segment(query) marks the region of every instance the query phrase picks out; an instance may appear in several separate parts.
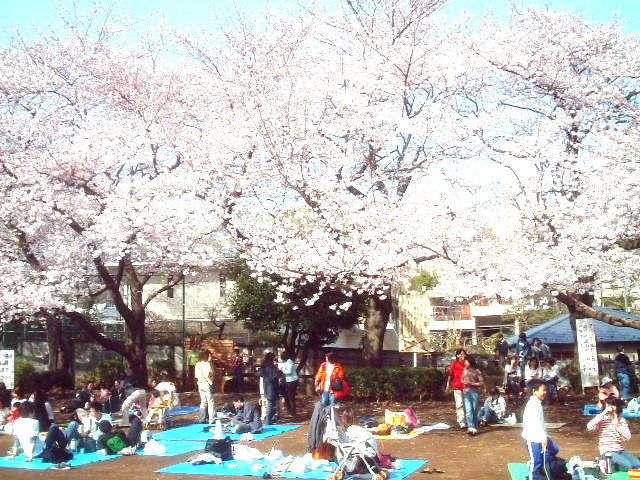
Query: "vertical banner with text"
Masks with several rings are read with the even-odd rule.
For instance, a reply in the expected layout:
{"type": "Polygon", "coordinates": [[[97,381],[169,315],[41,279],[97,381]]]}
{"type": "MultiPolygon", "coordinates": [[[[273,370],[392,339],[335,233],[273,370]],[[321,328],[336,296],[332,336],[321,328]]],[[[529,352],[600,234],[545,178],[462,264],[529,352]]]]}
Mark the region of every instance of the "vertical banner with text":
{"type": "Polygon", "coordinates": [[[599,386],[598,365],[595,330],[593,320],[589,318],[576,319],[576,338],[578,349],[581,378],[583,388],[588,387],[595,387],[599,386]]]}
{"type": "Polygon", "coordinates": [[[7,388],[12,389],[14,388],[14,350],[0,350],[0,381],[4,382],[7,388]]]}

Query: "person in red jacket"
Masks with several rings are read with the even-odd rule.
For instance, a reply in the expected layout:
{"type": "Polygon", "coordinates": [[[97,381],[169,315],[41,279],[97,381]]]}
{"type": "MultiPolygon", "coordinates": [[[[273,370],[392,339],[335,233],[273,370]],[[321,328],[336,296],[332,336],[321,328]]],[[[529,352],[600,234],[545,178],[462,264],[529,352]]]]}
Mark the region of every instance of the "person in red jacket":
{"type": "Polygon", "coordinates": [[[449,392],[453,388],[456,412],[456,419],[461,429],[466,428],[463,395],[464,384],[462,382],[462,377],[465,367],[465,362],[467,355],[465,350],[461,348],[455,351],[456,359],[452,363],[450,367],[447,381],[446,392],[449,392]]]}
{"type": "Polygon", "coordinates": [[[344,369],[341,364],[334,361],[334,357],[332,352],[325,353],[325,362],[322,363],[315,377],[315,388],[316,392],[320,393],[320,400],[323,406],[335,406],[336,400],[345,396],[349,388],[345,380],[345,376],[344,369]]]}

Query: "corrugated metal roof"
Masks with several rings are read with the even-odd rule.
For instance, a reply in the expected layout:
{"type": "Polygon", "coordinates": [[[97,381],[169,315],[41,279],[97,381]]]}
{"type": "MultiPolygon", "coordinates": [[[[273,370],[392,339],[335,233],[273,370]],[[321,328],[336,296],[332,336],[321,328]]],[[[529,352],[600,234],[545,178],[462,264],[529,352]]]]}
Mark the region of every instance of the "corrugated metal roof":
{"type": "MultiPolygon", "coordinates": [[[[525,331],[528,340],[531,341],[536,337],[540,338],[544,344],[571,344],[575,343],[575,336],[571,329],[569,321],[569,314],[564,314],[557,317],[543,324],[537,326],[525,331]]],[[[594,325],[597,342],[640,342],[640,329],[628,327],[619,327],[594,319],[594,325]]],[[[621,311],[595,306],[600,311],[625,318],[640,320],[640,316],[621,311]]],[[[506,339],[510,345],[514,345],[518,341],[518,336],[513,336],[506,339]]]]}

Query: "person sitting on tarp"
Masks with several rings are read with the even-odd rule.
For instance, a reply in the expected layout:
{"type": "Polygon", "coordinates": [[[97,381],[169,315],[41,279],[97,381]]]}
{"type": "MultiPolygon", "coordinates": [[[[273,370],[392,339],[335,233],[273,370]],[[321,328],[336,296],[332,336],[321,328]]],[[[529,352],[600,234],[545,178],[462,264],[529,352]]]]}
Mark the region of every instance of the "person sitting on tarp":
{"type": "Polygon", "coordinates": [[[236,395],[234,398],[233,404],[237,414],[232,418],[231,423],[234,433],[245,433],[249,432],[255,434],[262,432],[262,424],[258,407],[249,401],[245,401],[242,395],[236,395]]]}
{"type": "Polygon", "coordinates": [[[56,425],[50,425],[44,441],[39,438],[40,430],[40,426],[39,421],[35,418],[35,410],[32,402],[23,402],[20,406],[20,417],[15,421],[13,426],[14,444],[7,458],[13,460],[21,448],[27,458],[26,461],[30,462],[35,458],[42,458],[44,462],[54,463],[65,462],[74,456],[66,451],[67,441],[61,429],[56,425]]]}
{"type": "Polygon", "coordinates": [[[587,427],[588,431],[598,431],[598,444],[600,455],[605,456],[610,455],[614,471],[625,471],[640,468],[640,459],[624,449],[624,443],[631,439],[631,434],[626,419],[622,417],[622,413],[624,405],[624,401],[614,396],[609,396],[604,400],[605,406],[604,410],[588,422],[587,427]]]}
{"type": "Polygon", "coordinates": [[[135,447],[128,446],[127,438],[122,430],[113,430],[112,424],[105,420],[100,422],[99,427],[101,434],[98,438],[97,443],[97,450],[100,455],[112,455],[116,454],[129,455],[135,453],[135,447]]]}

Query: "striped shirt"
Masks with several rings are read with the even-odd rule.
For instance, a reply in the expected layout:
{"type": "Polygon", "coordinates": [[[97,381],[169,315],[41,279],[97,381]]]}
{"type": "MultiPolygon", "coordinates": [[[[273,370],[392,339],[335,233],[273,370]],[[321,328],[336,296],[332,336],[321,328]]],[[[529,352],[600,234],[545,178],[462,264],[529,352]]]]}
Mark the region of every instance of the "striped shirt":
{"type": "Polygon", "coordinates": [[[617,426],[608,413],[602,412],[591,420],[587,425],[587,429],[591,431],[597,430],[599,434],[598,443],[600,455],[610,452],[620,451],[624,450],[623,442],[627,441],[632,437],[627,423],[624,418],[619,416],[617,426]]]}

